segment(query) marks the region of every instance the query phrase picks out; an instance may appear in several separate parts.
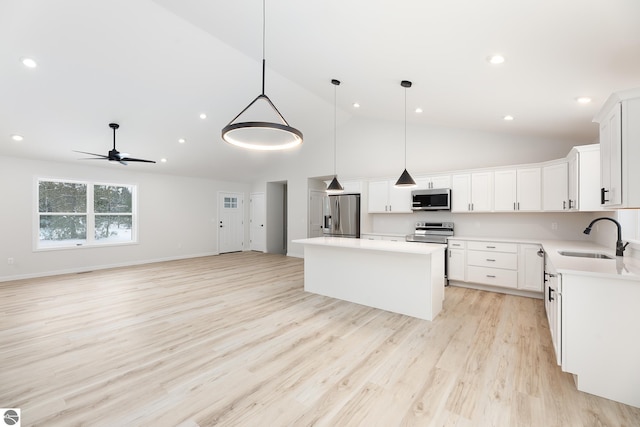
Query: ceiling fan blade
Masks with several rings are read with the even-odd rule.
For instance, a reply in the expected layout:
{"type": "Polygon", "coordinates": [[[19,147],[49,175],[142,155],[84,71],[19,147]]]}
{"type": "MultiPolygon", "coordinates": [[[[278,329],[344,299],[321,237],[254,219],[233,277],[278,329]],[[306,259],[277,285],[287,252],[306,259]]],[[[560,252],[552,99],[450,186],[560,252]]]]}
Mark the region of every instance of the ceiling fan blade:
{"type": "Polygon", "coordinates": [[[124,157],[120,159],[123,161],[136,162],[143,162],[152,163],[156,163],[155,161],[151,160],[132,158],[124,157]]]}
{"type": "Polygon", "coordinates": [[[93,153],[80,151],[74,150],[74,152],[79,153],[86,154],[90,155],[97,156],[100,158],[104,159],[108,159],[108,156],[107,156],[100,154],[93,153]]]}

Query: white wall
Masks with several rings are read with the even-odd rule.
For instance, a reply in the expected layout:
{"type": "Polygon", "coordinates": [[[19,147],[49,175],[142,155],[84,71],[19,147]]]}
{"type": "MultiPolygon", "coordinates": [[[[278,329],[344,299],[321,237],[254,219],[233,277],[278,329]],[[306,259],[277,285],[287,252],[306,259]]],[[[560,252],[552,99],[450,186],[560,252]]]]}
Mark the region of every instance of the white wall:
{"type": "MultiPolygon", "coordinates": [[[[199,256],[217,254],[217,191],[242,192],[248,201],[249,185],[245,184],[131,171],[132,168],[119,165],[105,165],[109,167],[93,167],[82,164],[56,163],[4,157],[0,157],[0,193],[1,197],[0,244],[0,281],[68,272],[85,271],[93,269],[199,256]],[[39,177],[117,183],[137,184],[138,188],[138,214],[139,244],[102,247],[89,247],[41,251],[33,251],[35,200],[35,181],[39,177]],[[9,257],[14,259],[14,265],[6,264],[9,257]]],[[[248,209],[245,211],[245,247],[249,248],[248,209]]],[[[147,167],[153,171],[161,170],[162,164],[147,167]]]]}
{"type": "MultiPolygon", "coordinates": [[[[573,146],[589,144],[593,141],[558,141],[439,127],[408,124],[407,136],[408,168],[413,176],[431,173],[465,169],[541,162],[565,157],[573,146]]],[[[338,126],[337,171],[340,181],[356,178],[398,177],[404,166],[404,127],[400,123],[381,120],[364,120],[356,117],[338,126]]],[[[333,175],[333,137],[331,126],[327,126],[327,133],[323,135],[306,135],[302,148],[275,156],[271,169],[265,175],[262,182],[288,180],[289,212],[288,232],[290,240],[306,237],[307,230],[308,188],[307,178],[333,175]]],[[[515,216],[513,230],[533,226],[539,229],[546,229],[549,217],[541,213],[531,216],[515,216]]],[[[471,216],[455,219],[457,228],[467,229],[465,223],[472,221],[475,225],[469,230],[483,229],[483,223],[491,224],[496,218],[491,215],[471,216]]],[[[407,231],[407,225],[415,222],[417,217],[408,215],[403,218],[391,214],[389,220],[395,223],[387,228],[388,232],[407,231]]],[[[287,254],[294,256],[303,256],[302,246],[291,243],[287,254]]],[[[557,220],[564,225],[559,230],[570,229],[572,213],[557,220]]],[[[384,232],[376,229],[382,225],[373,221],[373,231],[384,232]]]]}

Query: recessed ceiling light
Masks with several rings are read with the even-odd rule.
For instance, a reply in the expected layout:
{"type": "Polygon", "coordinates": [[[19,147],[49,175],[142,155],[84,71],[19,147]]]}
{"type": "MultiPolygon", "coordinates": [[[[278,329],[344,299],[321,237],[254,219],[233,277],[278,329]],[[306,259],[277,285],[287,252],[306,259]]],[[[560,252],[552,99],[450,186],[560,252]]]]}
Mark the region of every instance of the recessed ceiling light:
{"type": "Polygon", "coordinates": [[[12,134],[11,136],[12,140],[17,141],[23,141],[23,136],[16,134],[12,134]]]}
{"type": "Polygon", "coordinates": [[[165,163],[167,162],[167,159],[166,158],[162,158],[161,157],[160,162],[165,163]]]}
{"type": "Polygon", "coordinates": [[[593,100],[589,97],[580,97],[576,98],[576,101],[581,104],[587,104],[591,102],[593,100]]]}
{"type": "Polygon", "coordinates": [[[206,119],[207,117],[208,116],[204,113],[202,113],[198,116],[202,119],[206,119]]]}
{"type": "Polygon", "coordinates": [[[505,115],[503,118],[503,120],[508,121],[513,121],[514,119],[514,117],[510,115],[505,115]]]}
{"type": "Polygon", "coordinates": [[[361,105],[357,102],[355,102],[351,105],[355,108],[359,108],[360,106],[361,105]]]}
{"type": "Polygon", "coordinates": [[[505,62],[505,57],[501,55],[492,55],[488,57],[487,56],[487,61],[491,64],[496,65],[501,64],[505,62]]]}
{"type": "Polygon", "coordinates": [[[36,61],[31,58],[23,57],[25,58],[21,58],[21,63],[25,66],[29,68],[33,68],[37,67],[37,65],[36,61]]]}
{"type": "Polygon", "coordinates": [[[422,108],[419,107],[415,109],[415,113],[421,113],[423,112],[422,108]]]}
{"type": "Polygon", "coordinates": [[[181,145],[182,144],[186,143],[186,139],[182,138],[178,139],[178,141],[181,145]]]}

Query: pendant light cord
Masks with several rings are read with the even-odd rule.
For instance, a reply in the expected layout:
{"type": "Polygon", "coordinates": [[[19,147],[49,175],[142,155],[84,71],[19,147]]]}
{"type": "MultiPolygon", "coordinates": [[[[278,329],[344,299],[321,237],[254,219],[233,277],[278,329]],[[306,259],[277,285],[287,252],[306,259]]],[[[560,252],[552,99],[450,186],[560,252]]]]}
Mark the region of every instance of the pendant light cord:
{"type": "Polygon", "coordinates": [[[266,35],[266,5],[265,7],[266,0],[263,0],[263,15],[262,48],[262,95],[265,95],[265,62],[266,64],[265,55],[265,51],[266,41],[265,43],[266,35]]]}
{"type": "Polygon", "coordinates": [[[407,100],[406,102],[407,96],[407,88],[405,87],[404,118],[404,159],[404,163],[405,169],[406,171],[407,159],[407,100]]]}
{"type": "Polygon", "coordinates": [[[338,85],[334,84],[334,176],[337,175],[337,121],[337,86],[338,85]]]}

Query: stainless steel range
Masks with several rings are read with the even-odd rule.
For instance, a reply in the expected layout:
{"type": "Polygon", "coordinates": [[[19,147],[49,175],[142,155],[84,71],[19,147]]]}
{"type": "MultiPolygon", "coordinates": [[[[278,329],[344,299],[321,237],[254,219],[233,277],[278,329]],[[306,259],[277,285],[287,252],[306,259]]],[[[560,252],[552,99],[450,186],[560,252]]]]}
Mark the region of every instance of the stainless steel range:
{"type": "Polygon", "coordinates": [[[447,244],[447,238],[454,235],[454,224],[451,222],[417,222],[414,233],[406,236],[406,241],[411,242],[434,243],[447,244]]]}
{"type": "MultiPolygon", "coordinates": [[[[419,242],[424,243],[439,244],[443,245],[443,250],[446,250],[447,238],[454,235],[454,224],[451,222],[417,222],[414,233],[412,234],[406,235],[406,241],[411,242],[419,242]]],[[[448,279],[448,259],[446,251],[445,253],[444,260],[445,282],[445,286],[449,286],[448,279]]]]}

